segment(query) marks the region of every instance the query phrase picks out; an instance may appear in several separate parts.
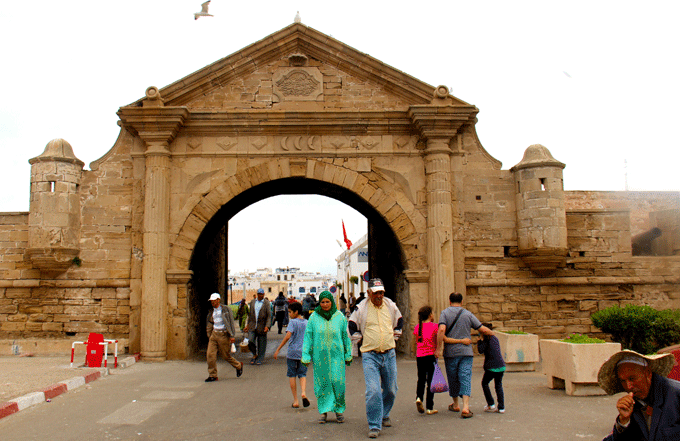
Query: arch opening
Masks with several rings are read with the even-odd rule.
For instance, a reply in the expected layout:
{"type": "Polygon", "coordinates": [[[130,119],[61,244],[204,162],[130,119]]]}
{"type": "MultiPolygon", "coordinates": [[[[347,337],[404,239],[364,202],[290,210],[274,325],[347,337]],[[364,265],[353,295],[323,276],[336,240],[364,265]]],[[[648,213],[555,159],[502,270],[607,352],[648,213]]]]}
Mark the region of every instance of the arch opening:
{"type": "MultiPolygon", "coordinates": [[[[369,258],[368,269],[370,277],[381,277],[386,287],[387,296],[396,301],[405,317],[408,309],[408,296],[403,272],[406,267],[406,259],[398,240],[388,223],[373,206],[356,194],[340,186],[322,181],[300,177],[290,177],[266,182],[253,187],[239,194],[223,205],[207,223],[197,240],[191,256],[189,269],[193,271],[192,281],[189,289],[187,303],[187,343],[190,356],[197,356],[206,348],[208,339],[205,332],[206,320],[210,305],[206,300],[212,292],[220,292],[228,303],[229,267],[228,238],[230,219],[249,206],[268,198],[280,195],[317,195],[329,197],[350,206],[367,218],[367,222],[369,258]]],[[[240,300],[241,294],[233,296],[240,300]]]]}

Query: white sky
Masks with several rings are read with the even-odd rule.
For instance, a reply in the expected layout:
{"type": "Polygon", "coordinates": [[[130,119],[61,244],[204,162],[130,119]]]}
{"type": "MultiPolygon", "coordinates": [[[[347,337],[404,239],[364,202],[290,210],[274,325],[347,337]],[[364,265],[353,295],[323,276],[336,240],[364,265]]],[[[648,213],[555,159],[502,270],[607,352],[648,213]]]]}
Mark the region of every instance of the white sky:
{"type": "MultiPolygon", "coordinates": [[[[119,0],[115,1],[35,0],[28,2],[5,2],[0,8],[0,39],[3,43],[0,98],[0,186],[0,211],[28,211],[29,199],[30,158],[40,155],[50,139],[65,138],[85,165],[107,153],[118,136],[116,109],[143,97],[147,86],[163,87],[291,24],[298,9],[303,23],[431,85],[447,84],[453,95],[479,108],[477,131],[482,145],[508,169],[520,161],[527,146],[537,143],[547,146],[555,158],[567,164],[564,174],[566,190],[624,190],[626,169],[629,190],[680,190],[676,169],[680,161],[680,143],[675,130],[680,119],[679,1],[470,1],[450,0],[409,2],[399,1],[258,1],[212,0],[209,9],[215,16],[193,20],[193,13],[200,10],[201,0],[119,0]]],[[[366,233],[345,215],[320,203],[324,198],[297,199],[286,202],[293,223],[281,227],[291,234],[321,234],[292,213],[301,211],[316,213],[335,230],[333,257],[340,251],[335,239],[342,239],[340,219],[343,215],[351,241],[366,233]]],[[[308,267],[305,259],[318,251],[290,245],[277,263],[244,264],[249,270],[259,266],[302,266],[304,270],[322,270],[308,267]]]]}

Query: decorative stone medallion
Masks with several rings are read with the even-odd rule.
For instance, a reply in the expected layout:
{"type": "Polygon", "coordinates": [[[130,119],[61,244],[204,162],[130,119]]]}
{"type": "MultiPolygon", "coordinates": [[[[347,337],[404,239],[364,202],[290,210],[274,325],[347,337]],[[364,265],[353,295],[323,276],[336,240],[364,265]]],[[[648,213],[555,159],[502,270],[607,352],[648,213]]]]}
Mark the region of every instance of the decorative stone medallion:
{"type": "Polygon", "coordinates": [[[273,79],[273,93],[277,97],[279,102],[290,101],[313,101],[322,100],[323,96],[323,76],[317,68],[311,67],[291,67],[278,69],[274,74],[273,79]]]}

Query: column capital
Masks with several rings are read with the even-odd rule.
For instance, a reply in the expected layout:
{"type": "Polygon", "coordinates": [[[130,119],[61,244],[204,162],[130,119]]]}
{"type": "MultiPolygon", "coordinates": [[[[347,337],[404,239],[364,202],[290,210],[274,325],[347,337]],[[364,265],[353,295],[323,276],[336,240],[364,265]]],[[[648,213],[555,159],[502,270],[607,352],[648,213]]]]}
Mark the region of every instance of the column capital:
{"type": "Polygon", "coordinates": [[[448,143],[453,137],[457,135],[460,128],[465,124],[475,123],[478,110],[475,106],[447,105],[443,106],[427,105],[413,105],[409,107],[408,115],[414,125],[418,130],[422,136],[428,140],[435,138],[444,140],[448,143]]]}
{"type": "Polygon", "coordinates": [[[148,149],[151,146],[169,146],[188,120],[190,112],[186,107],[121,107],[117,113],[121,121],[122,126],[141,138],[145,143],[148,149]]]}

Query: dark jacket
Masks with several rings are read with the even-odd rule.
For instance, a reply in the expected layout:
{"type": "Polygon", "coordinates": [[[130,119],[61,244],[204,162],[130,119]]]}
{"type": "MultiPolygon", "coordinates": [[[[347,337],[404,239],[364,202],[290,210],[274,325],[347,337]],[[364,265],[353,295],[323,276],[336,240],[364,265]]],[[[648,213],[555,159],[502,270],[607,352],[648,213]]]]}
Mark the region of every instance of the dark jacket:
{"type": "MultiPolygon", "coordinates": [[[[222,316],[223,320],[226,325],[226,330],[230,337],[228,338],[235,337],[235,328],[233,319],[233,315],[231,309],[228,305],[221,304],[222,310],[222,316]]],[[[208,314],[206,321],[206,327],[207,335],[209,338],[213,330],[214,326],[213,314],[214,308],[210,308],[208,314]]]]}
{"type": "Polygon", "coordinates": [[[251,300],[249,307],[249,312],[248,327],[249,331],[254,331],[259,334],[265,334],[264,327],[270,327],[272,315],[272,305],[266,297],[263,301],[264,302],[260,310],[259,315],[256,322],[255,315],[255,307],[256,299],[251,300]]]}
{"type": "Polygon", "coordinates": [[[484,370],[495,369],[500,368],[505,366],[499,342],[496,336],[489,336],[485,338],[477,341],[477,348],[480,354],[482,354],[486,357],[483,366],[484,370]]]}
{"type": "Polygon", "coordinates": [[[652,413],[651,430],[648,430],[644,415],[640,404],[636,402],[629,426],[620,432],[615,425],[612,434],[606,437],[603,441],[675,441],[680,440],[680,382],[671,379],[665,378],[653,373],[650,392],[653,396],[651,405],[653,409],[652,413]]]}

